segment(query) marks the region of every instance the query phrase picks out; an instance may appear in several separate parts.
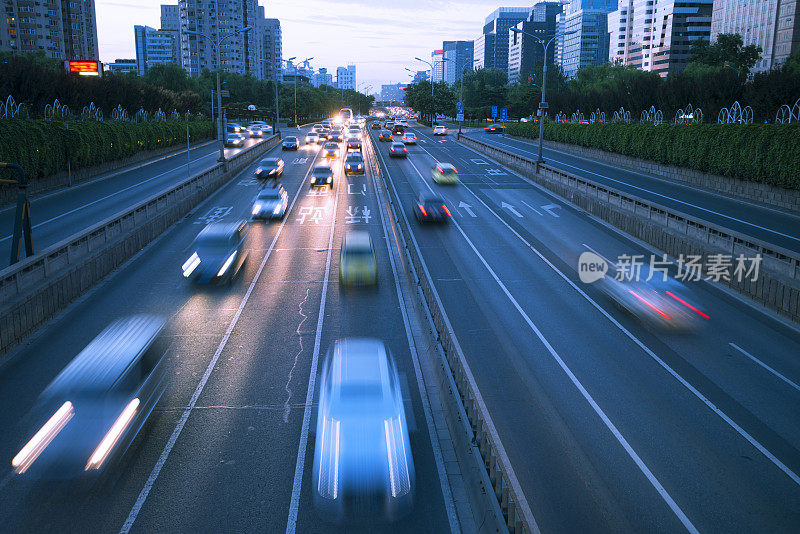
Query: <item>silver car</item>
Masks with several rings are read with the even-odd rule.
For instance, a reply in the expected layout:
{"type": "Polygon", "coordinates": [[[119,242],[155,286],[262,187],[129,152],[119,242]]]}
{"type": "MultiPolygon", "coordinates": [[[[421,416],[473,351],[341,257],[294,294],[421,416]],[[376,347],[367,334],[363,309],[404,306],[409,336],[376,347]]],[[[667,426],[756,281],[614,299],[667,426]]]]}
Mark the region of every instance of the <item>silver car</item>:
{"type": "Polygon", "coordinates": [[[194,251],[182,266],[183,277],[191,279],[198,283],[230,283],[242,267],[247,257],[246,237],[248,230],[248,222],[243,220],[238,222],[214,222],[207,225],[198,235],[192,247],[194,251]]]}
{"type": "Polygon", "coordinates": [[[270,219],[275,218],[282,219],[285,215],[288,204],[288,195],[283,187],[279,186],[274,188],[264,188],[259,192],[252,209],[252,219],[270,219]]]}
{"type": "Polygon", "coordinates": [[[374,339],[349,338],[336,341],[329,350],[322,367],[312,481],[315,505],[330,520],[336,522],[367,516],[382,516],[388,520],[394,520],[409,510],[412,504],[415,484],[414,465],[397,369],[384,343],[374,339]]]}

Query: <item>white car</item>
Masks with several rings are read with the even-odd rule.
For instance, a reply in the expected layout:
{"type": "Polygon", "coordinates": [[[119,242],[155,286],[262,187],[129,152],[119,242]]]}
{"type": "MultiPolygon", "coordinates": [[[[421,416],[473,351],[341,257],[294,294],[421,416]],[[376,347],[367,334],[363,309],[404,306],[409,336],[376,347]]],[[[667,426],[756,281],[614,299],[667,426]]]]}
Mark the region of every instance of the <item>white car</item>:
{"type": "Polygon", "coordinates": [[[443,125],[435,125],[433,131],[433,135],[447,135],[447,128],[443,125]]]}
{"type": "Polygon", "coordinates": [[[314,132],[309,132],[305,137],[305,143],[308,144],[315,144],[319,143],[320,137],[318,133],[314,132]]]}
{"type": "Polygon", "coordinates": [[[405,144],[413,144],[413,145],[417,144],[417,139],[414,133],[407,133],[402,136],[401,141],[405,144]]]}

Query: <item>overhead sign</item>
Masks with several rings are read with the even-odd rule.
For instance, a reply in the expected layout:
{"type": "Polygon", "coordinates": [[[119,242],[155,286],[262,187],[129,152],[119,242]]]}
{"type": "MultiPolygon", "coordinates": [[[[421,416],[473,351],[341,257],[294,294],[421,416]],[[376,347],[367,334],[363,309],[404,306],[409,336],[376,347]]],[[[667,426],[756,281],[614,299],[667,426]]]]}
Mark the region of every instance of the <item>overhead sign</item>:
{"type": "Polygon", "coordinates": [[[464,114],[463,109],[462,111],[458,111],[456,115],[456,121],[460,122],[464,120],[464,114]]]}
{"type": "Polygon", "coordinates": [[[492,118],[496,118],[497,117],[498,107],[496,106],[492,106],[491,115],[492,113],[492,118]]]}
{"type": "Polygon", "coordinates": [[[98,61],[90,61],[66,60],[64,64],[66,72],[77,74],[83,76],[91,76],[100,77],[102,74],[102,63],[98,61]]]}
{"type": "Polygon", "coordinates": [[[506,122],[507,120],[507,109],[505,108],[501,108],[500,111],[500,121],[502,122],[506,122]]]}
{"type": "Polygon", "coordinates": [[[462,102],[458,102],[457,105],[457,112],[464,112],[464,106],[462,102]]]}

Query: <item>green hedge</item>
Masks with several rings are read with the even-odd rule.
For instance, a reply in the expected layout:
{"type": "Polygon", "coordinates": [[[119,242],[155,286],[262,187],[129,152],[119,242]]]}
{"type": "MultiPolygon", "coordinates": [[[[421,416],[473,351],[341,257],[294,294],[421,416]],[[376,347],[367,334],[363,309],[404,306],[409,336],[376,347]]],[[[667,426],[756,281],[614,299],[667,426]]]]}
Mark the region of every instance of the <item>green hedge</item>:
{"type": "MultiPolygon", "coordinates": [[[[139,152],[186,144],[186,121],[176,121],[132,123],[119,121],[53,121],[20,119],[0,120],[0,161],[20,164],[24,170],[28,179],[32,180],[66,170],[68,160],[73,170],[89,167],[131,156],[139,152]]],[[[214,129],[211,122],[196,120],[188,123],[191,142],[213,137],[214,129]]]]}
{"type": "MultiPolygon", "coordinates": [[[[800,189],[800,152],[797,148],[800,143],[800,124],[783,125],[765,124],[739,125],[698,125],[694,126],[635,124],[593,124],[589,125],[548,123],[543,130],[545,139],[603,150],[652,161],[750,181],[759,182],[789,189],[800,189]]],[[[539,134],[538,123],[508,124],[508,133],[519,136],[537,138],[539,134]]]]}

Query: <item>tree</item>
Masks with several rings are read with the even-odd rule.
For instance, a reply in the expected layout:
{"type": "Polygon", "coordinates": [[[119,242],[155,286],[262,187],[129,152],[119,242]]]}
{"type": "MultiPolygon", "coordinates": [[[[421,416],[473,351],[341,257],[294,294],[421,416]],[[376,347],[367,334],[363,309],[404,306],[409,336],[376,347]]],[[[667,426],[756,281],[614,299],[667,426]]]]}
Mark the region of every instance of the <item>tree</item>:
{"type": "Polygon", "coordinates": [[[501,69],[481,69],[465,72],[464,77],[464,102],[467,113],[472,113],[476,118],[481,119],[489,117],[492,106],[506,107],[508,84],[507,74],[501,69]]]}
{"type": "Polygon", "coordinates": [[[735,69],[742,75],[746,77],[755,64],[761,57],[762,47],[755,45],[744,46],[741,34],[719,34],[715,43],[711,44],[704,40],[700,39],[693,41],[690,53],[690,64],[686,67],[691,71],[694,64],[698,64],[723,68],[729,66],[735,69]]]}

